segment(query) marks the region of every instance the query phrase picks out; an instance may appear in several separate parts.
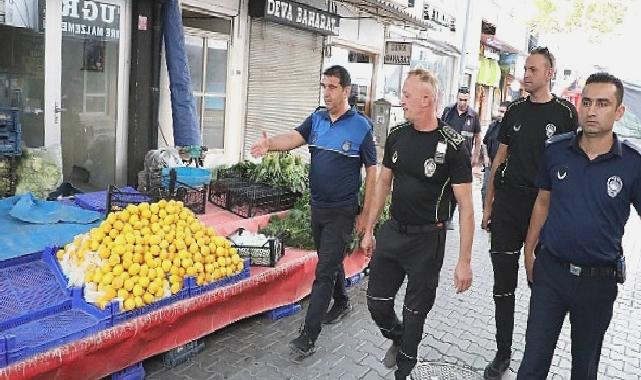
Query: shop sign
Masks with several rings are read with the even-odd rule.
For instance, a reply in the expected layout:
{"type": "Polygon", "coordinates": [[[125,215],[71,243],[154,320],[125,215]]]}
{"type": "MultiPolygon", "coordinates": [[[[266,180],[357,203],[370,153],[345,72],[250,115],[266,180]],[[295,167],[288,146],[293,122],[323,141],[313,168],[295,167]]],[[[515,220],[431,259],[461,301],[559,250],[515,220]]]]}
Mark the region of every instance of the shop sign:
{"type": "Polygon", "coordinates": [[[403,65],[410,65],[410,61],[412,48],[411,42],[404,42],[386,41],[384,60],[384,64],[403,65]]]}
{"type": "Polygon", "coordinates": [[[118,5],[89,0],[62,0],[62,29],[63,35],[67,35],[96,37],[99,39],[105,39],[116,40],[120,38],[120,9],[118,5]]]}
{"type": "Polygon", "coordinates": [[[339,22],[340,17],[336,14],[325,11],[303,4],[294,1],[278,0],[253,0],[250,4],[250,15],[253,17],[263,17],[267,20],[311,31],[319,34],[328,35],[338,35],[339,22]]]}

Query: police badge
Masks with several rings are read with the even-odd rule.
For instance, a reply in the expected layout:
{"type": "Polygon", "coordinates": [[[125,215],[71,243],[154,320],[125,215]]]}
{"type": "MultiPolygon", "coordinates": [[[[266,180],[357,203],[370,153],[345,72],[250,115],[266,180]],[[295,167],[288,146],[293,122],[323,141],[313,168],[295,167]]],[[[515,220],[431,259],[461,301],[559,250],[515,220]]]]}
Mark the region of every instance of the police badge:
{"type": "Polygon", "coordinates": [[[426,177],[432,177],[434,174],[436,170],[437,166],[435,160],[432,158],[428,158],[424,163],[424,173],[426,177]]]}
{"type": "Polygon", "coordinates": [[[551,124],[547,124],[545,128],[546,130],[546,135],[548,139],[552,137],[553,136],[555,132],[557,127],[553,124],[549,123],[551,124]]]}
{"type": "Polygon", "coordinates": [[[392,163],[396,163],[398,158],[398,154],[397,151],[395,151],[392,157],[392,163]]]}
{"type": "Polygon", "coordinates": [[[621,191],[623,186],[622,179],[617,176],[613,176],[608,179],[607,184],[607,189],[608,195],[612,198],[616,197],[621,191]]]}
{"type": "Polygon", "coordinates": [[[350,150],[351,146],[351,141],[349,140],[345,140],[342,144],[341,148],[343,152],[347,153],[350,150]]]}
{"type": "Polygon", "coordinates": [[[521,129],[521,125],[520,124],[518,125],[514,125],[513,128],[514,131],[517,132],[521,129]]]}

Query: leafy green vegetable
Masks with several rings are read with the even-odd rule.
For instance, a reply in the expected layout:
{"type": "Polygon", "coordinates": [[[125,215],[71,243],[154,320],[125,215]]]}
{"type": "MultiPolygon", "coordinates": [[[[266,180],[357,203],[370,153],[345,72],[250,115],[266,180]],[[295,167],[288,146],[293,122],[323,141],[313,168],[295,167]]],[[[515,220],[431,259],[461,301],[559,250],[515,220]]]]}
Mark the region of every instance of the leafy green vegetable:
{"type": "Polygon", "coordinates": [[[251,174],[251,179],[260,182],[280,187],[284,187],[289,189],[294,192],[298,192],[302,193],[308,189],[308,185],[309,165],[303,162],[300,156],[287,152],[271,152],[264,156],[260,164],[256,165],[251,174]]]}

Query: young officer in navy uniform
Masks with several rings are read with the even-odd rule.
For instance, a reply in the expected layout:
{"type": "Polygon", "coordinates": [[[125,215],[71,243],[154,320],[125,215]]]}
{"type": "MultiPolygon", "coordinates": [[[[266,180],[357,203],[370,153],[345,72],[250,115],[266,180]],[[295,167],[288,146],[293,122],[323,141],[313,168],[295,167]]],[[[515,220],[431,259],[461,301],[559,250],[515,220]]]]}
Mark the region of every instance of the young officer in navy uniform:
{"type": "Polygon", "coordinates": [[[315,342],[321,330],[321,323],[336,323],[351,310],[345,289],[343,259],[356,222],[356,230],[362,235],[364,224],[361,217],[357,217],[362,165],[366,168],[366,186],[363,215],[367,215],[375,186],[376,166],[376,153],[369,119],[348,106],[348,99],[351,89],[350,75],[344,67],[336,65],[324,71],[321,85],[327,110],[318,110],[310,115],[294,132],[269,138],[263,132],[263,138],[252,147],[254,157],[261,156],[270,151],[287,151],[307,143],[311,154],[310,181],[313,232],[318,258],[309,306],[300,336],[290,342],[294,359],[299,361],[315,352],[315,342]],[[327,310],[333,297],[334,301],[331,310],[327,310]]]}
{"type": "Polygon", "coordinates": [[[517,379],[538,380],[546,379],[554,351],[565,316],[569,312],[572,329],[572,380],[596,380],[603,337],[610,323],[617,294],[617,283],[624,280],[624,264],[621,247],[622,237],[632,204],[641,216],[641,150],[627,141],[621,141],[613,131],[613,123],[624,115],[623,86],[620,80],[606,72],[589,76],[584,87],[579,114],[582,131],[554,137],[546,147],[537,181],[539,191],[534,208],[525,247],[526,267],[529,279],[533,280],[524,356],[517,379]]]}
{"type": "Polygon", "coordinates": [[[365,229],[362,245],[368,255],[374,250],[373,228],[381,212],[393,181],[391,219],[383,224],[377,234],[378,242],[371,262],[367,301],[371,315],[385,337],[393,341],[382,363],[390,368],[397,364],[396,379],[406,379],[417,362],[417,349],[421,339],[425,320],[434,303],[444,254],[446,231],[443,223],[450,218],[455,201],[460,205],[460,253],[454,276],[454,284],[458,293],[467,290],[472,283],[471,252],[474,225],[471,187],[472,177],[469,155],[462,136],[435,117],[437,86],[436,78],[428,71],[418,69],[410,71],[403,87],[402,104],[407,122],[395,128],[386,140],[383,163],[376,185],[376,190],[365,229]],[[408,281],[402,314],[404,320],[400,322],[394,310],[394,298],[407,275],[408,281]]]}
{"type": "Polygon", "coordinates": [[[515,300],[514,294],[517,284],[520,251],[525,240],[533,205],[538,192],[534,183],[540,159],[543,153],[545,140],[555,135],[577,130],[577,115],[574,106],[566,100],[560,99],[550,93],[550,81],[554,74],[554,58],[547,48],[536,48],[530,52],[525,64],[524,85],[530,96],[515,101],[509,106],[503,119],[499,139],[500,144],[492,166],[492,172],[488,185],[482,225],[487,229],[491,219],[491,240],[490,255],[494,273],[493,295],[495,307],[497,354],[484,370],[484,379],[499,379],[509,366],[511,359],[511,352],[514,322],[515,300]]]}
{"type": "Polygon", "coordinates": [[[475,166],[479,157],[481,142],[480,136],[481,128],[478,115],[473,108],[469,106],[469,90],[466,86],[458,89],[457,98],[457,103],[444,108],[441,120],[462,135],[465,139],[465,144],[471,155],[472,166],[475,166]]]}

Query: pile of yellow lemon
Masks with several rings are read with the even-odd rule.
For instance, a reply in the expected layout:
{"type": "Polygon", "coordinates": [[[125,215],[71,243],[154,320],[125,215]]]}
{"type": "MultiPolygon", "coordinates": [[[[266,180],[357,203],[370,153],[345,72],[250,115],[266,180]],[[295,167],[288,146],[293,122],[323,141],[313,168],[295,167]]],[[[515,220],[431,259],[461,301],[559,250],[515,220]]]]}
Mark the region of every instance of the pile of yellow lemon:
{"type": "Polygon", "coordinates": [[[199,286],[237,274],[244,269],[244,263],[226,238],[216,235],[214,229],[205,227],[182,202],[161,200],[156,203],[141,203],[137,205],[128,205],[124,210],[110,213],[100,226],[91,230],[86,234],[77,236],[74,241],[56,253],[58,261],[68,260],[79,268],[87,261],[93,264],[84,265],[84,284],[101,294],[96,303],[101,309],[114,299],[122,301],[122,309],[129,311],[181,291],[186,276],[193,276],[199,286]]]}

